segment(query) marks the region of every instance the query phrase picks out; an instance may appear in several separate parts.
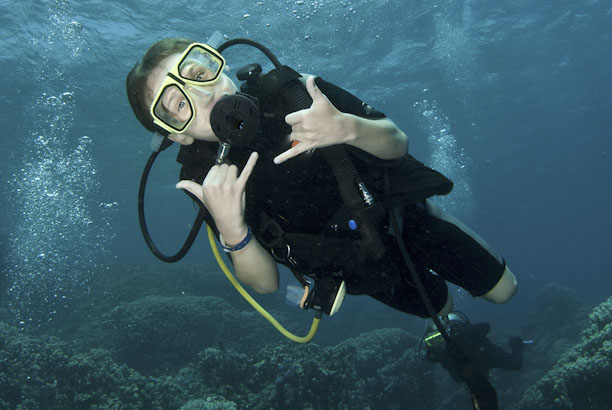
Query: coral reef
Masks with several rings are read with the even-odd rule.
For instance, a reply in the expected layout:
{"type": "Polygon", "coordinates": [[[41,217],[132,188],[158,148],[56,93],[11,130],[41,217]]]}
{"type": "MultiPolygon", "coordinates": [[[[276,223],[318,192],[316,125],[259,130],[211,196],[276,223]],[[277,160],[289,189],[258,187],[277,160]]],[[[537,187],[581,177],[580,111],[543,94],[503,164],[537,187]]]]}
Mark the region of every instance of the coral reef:
{"type": "MultiPolygon", "coordinates": [[[[218,272],[202,272],[199,267],[162,268],[117,266],[97,277],[71,317],[53,323],[46,334],[4,324],[11,312],[0,308],[0,408],[33,409],[153,409],[210,410],[246,408],[255,410],[275,408],[324,409],[471,409],[466,386],[452,381],[442,369],[421,359],[417,351],[423,322],[399,314],[397,319],[386,313],[389,309],[366,297],[351,299],[339,314],[323,321],[315,344],[301,345],[286,341],[239,298],[218,272]],[[392,327],[398,322],[403,330],[392,327]]],[[[602,304],[591,313],[570,289],[550,283],[537,295],[538,309],[530,315],[522,336],[536,341],[525,349],[525,368],[519,372],[492,371],[491,380],[498,392],[500,407],[506,410],[602,409],[610,398],[611,334],[612,301],[602,304]]],[[[312,317],[297,309],[287,309],[281,293],[259,296],[281,322],[303,330],[312,317]]],[[[492,338],[504,332],[516,333],[493,324],[492,338]]],[[[506,342],[508,334],[495,343],[506,342]]]]}
{"type": "Polygon", "coordinates": [[[4,387],[0,393],[0,408],[97,409],[163,409],[183,407],[187,409],[232,409],[236,408],[265,409],[290,407],[308,409],[402,409],[409,403],[414,410],[434,408],[433,381],[426,363],[419,359],[416,351],[408,347],[417,345],[418,341],[405,332],[397,329],[375,331],[330,347],[284,343],[267,346],[250,355],[229,349],[207,348],[198,354],[197,359],[179,371],[162,376],[144,375],[113,359],[108,351],[99,348],[82,352],[54,337],[34,337],[25,335],[13,327],[0,322],[0,383],[4,387]]]}
{"type": "Polygon", "coordinates": [[[33,337],[25,335],[16,329],[0,323],[0,408],[41,409],[107,409],[178,408],[180,404],[181,388],[168,377],[157,378],[145,377],[125,365],[117,364],[106,350],[93,349],[86,353],[75,352],[69,345],[54,337],[33,337]]]}
{"type": "Polygon", "coordinates": [[[216,396],[210,396],[205,399],[197,399],[191,400],[184,404],[179,410],[235,410],[238,408],[234,402],[228,401],[221,397],[214,395],[216,396]]]}
{"type": "Polygon", "coordinates": [[[417,403],[414,408],[432,409],[433,397],[429,392],[435,391],[432,378],[427,371],[429,365],[418,358],[417,351],[405,347],[418,345],[418,341],[399,329],[386,329],[367,333],[334,346],[323,348],[313,344],[303,346],[287,343],[267,346],[257,354],[248,356],[241,353],[207,349],[200,356],[196,364],[190,370],[192,374],[183,373],[185,377],[198,380],[206,375],[208,385],[224,397],[231,399],[245,408],[259,409],[274,408],[349,409],[362,408],[381,409],[406,408],[406,403],[417,403]],[[258,393],[269,399],[262,403],[253,399],[258,393]]]}
{"type": "Polygon", "coordinates": [[[537,304],[536,311],[531,315],[523,331],[523,338],[534,340],[534,344],[529,346],[529,354],[525,368],[532,369],[550,369],[564,352],[580,341],[580,336],[588,323],[588,316],[590,308],[580,301],[573,290],[562,286],[556,283],[551,283],[544,286],[538,293],[536,299],[537,304]]]}
{"type": "Polygon", "coordinates": [[[583,340],[563,355],[552,369],[533,386],[527,390],[519,404],[520,410],[551,410],[578,409],[601,410],[609,409],[612,402],[612,297],[605,302],[595,308],[589,316],[590,325],[583,333],[583,340]]]}
{"type": "Polygon", "coordinates": [[[141,372],[150,373],[174,371],[195,359],[196,355],[203,347],[221,347],[248,349],[257,349],[262,347],[266,334],[270,329],[255,326],[261,319],[253,312],[240,312],[223,299],[215,297],[184,296],[179,297],[147,296],[135,301],[119,305],[101,317],[90,321],[77,332],[78,343],[82,346],[97,346],[110,350],[118,360],[141,372]]]}

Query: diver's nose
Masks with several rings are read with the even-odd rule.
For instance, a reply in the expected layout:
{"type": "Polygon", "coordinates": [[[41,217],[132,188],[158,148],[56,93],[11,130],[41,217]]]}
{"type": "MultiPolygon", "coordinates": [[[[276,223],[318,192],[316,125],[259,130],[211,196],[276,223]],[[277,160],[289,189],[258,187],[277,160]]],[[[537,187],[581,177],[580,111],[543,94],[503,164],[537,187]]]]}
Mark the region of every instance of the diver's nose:
{"type": "Polygon", "coordinates": [[[192,91],[201,96],[208,97],[209,97],[213,94],[211,90],[206,88],[202,86],[197,86],[189,84],[187,84],[185,88],[191,91],[192,91]]]}

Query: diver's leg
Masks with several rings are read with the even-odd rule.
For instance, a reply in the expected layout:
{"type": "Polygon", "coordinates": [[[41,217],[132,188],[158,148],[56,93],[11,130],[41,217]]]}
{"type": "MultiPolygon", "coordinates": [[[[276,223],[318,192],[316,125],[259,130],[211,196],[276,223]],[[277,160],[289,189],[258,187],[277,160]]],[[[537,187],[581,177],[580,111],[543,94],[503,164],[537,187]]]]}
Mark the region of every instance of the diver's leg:
{"type": "MultiPolygon", "coordinates": [[[[408,272],[405,272],[405,278],[402,282],[395,284],[386,290],[368,293],[370,296],[387,305],[400,311],[425,318],[430,317],[424,304],[416,287],[408,277],[408,272]]],[[[428,269],[417,267],[417,271],[423,285],[435,312],[439,312],[440,315],[452,312],[453,303],[451,295],[445,281],[437,275],[430,273],[428,269]]]]}
{"type": "MultiPolygon", "coordinates": [[[[479,296],[488,301],[499,304],[504,303],[511,299],[517,291],[517,282],[516,277],[504,263],[504,270],[501,276],[497,282],[489,291],[484,294],[479,296]]],[[[501,258],[485,240],[452,215],[445,212],[438,207],[428,201],[427,204],[430,214],[435,217],[454,225],[475,241],[494,257],[503,263],[501,258]]]]}
{"type": "Polygon", "coordinates": [[[485,240],[453,216],[445,212],[429,201],[405,208],[404,229],[403,236],[412,255],[424,265],[429,267],[444,279],[465,289],[473,296],[497,303],[503,303],[509,300],[516,291],[516,279],[512,273],[507,267],[503,259],[485,240]]]}
{"type": "Polygon", "coordinates": [[[513,297],[517,290],[517,281],[514,275],[506,265],[504,272],[501,277],[494,287],[490,291],[480,297],[486,300],[495,303],[500,304],[506,302],[513,297]]]}
{"type": "Polygon", "coordinates": [[[511,353],[507,352],[499,346],[495,345],[487,338],[480,350],[477,360],[479,367],[485,369],[489,370],[493,368],[497,368],[505,370],[513,371],[521,369],[523,365],[523,349],[522,340],[518,346],[515,342],[515,345],[511,346],[511,353]]]}

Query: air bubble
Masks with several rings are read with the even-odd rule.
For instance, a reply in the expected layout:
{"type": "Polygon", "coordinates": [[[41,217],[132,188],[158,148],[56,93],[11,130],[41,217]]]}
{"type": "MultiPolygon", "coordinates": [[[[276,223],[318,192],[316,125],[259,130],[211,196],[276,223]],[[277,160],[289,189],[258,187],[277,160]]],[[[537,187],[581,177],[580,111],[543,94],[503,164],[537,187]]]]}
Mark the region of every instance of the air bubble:
{"type": "Polygon", "coordinates": [[[62,103],[60,99],[58,97],[54,96],[49,96],[51,97],[47,97],[46,101],[47,105],[53,106],[57,106],[61,104],[62,103]]]}
{"type": "Polygon", "coordinates": [[[74,93],[72,92],[64,92],[59,97],[62,102],[64,102],[64,103],[73,101],[74,97],[74,93]]]}

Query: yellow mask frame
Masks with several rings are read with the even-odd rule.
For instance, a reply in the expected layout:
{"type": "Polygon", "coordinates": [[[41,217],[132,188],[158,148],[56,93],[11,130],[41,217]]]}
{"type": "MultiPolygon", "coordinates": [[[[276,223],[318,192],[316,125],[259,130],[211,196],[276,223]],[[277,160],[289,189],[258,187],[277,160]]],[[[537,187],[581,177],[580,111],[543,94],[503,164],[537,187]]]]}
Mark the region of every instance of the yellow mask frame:
{"type": "Polygon", "coordinates": [[[185,50],[166,75],[150,106],[150,113],[154,124],[170,133],[179,134],[185,132],[195,117],[195,106],[192,99],[186,91],[187,86],[191,85],[200,87],[212,85],[220,79],[226,63],[222,55],[212,47],[204,43],[192,43],[185,50]],[[190,117],[182,122],[173,122],[169,113],[166,118],[163,114],[168,110],[167,106],[168,102],[163,99],[169,90],[173,91],[177,97],[175,103],[184,104],[178,109],[187,110],[182,113],[190,117]],[[198,56],[203,57],[210,66],[204,76],[202,72],[195,73],[188,68],[195,66],[187,63],[198,56]]]}

